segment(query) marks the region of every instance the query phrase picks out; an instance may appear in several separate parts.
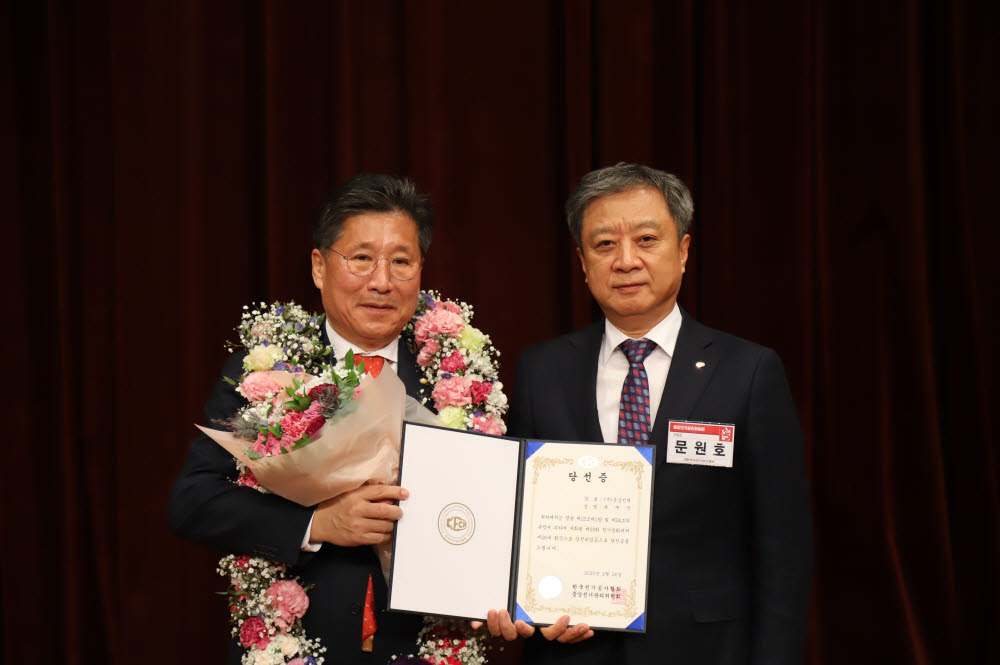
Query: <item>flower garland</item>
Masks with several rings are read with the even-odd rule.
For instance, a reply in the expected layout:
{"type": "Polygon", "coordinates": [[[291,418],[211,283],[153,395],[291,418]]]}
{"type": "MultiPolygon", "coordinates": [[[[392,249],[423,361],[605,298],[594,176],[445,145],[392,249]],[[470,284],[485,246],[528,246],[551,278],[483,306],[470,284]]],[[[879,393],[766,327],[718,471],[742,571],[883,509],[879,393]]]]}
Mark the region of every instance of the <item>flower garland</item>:
{"type": "Polygon", "coordinates": [[[230,589],[223,594],[229,598],[232,633],[247,650],[242,659],[243,665],[323,665],[326,647],[320,646],[318,639],[312,640],[306,638],[301,619],[308,607],[307,587],[303,588],[296,579],[286,578],[286,565],[256,557],[228,555],[219,562],[218,574],[230,579],[230,589]]]}
{"type": "Polygon", "coordinates": [[[498,359],[500,352],[492,345],[490,337],[470,324],[475,310],[468,304],[442,300],[436,291],[420,292],[416,313],[402,332],[424,375],[420,382],[431,387],[430,397],[441,421],[447,427],[462,430],[472,430],[498,435],[505,433],[506,429],[502,419],[509,405],[498,375],[498,359]]]}
{"type": "MultiPolygon", "coordinates": [[[[241,347],[248,350],[239,382],[227,379],[251,403],[222,424],[253,444],[247,454],[252,457],[285,454],[309,443],[309,437],[355,395],[359,381],[350,352],[340,368],[323,341],[324,315],[310,314],[293,302],[253,307],[245,306],[239,328],[239,343],[227,343],[230,353],[241,347]],[[281,384],[270,372],[304,373],[312,376],[304,382],[294,378],[291,386],[281,384]]],[[[436,291],[420,292],[417,310],[401,332],[423,373],[420,383],[430,388],[430,396],[424,395],[423,402],[432,399],[442,425],[453,428],[501,435],[506,431],[502,418],[509,407],[498,372],[498,352],[487,335],[471,325],[473,308],[465,303],[442,300],[436,291]]],[[[308,608],[308,596],[297,578],[289,578],[286,565],[255,557],[229,555],[220,560],[218,574],[229,578],[230,620],[232,633],[247,650],[242,659],[243,665],[323,665],[325,647],[306,637],[301,620],[308,608]]],[[[451,622],[428,619],[421,633],[419,657],[428,662],[452,665],[485,663],[485,656],[478,635],[467,635],[451,622]]],[[[237,484],[265,493],[248,467],[236,460],[237,484]]]]}
{"type": "Polygon", "coordinates": [[[228,352],[232,353],[243,347],[248,353],[243,364],[245,371],[241,380],[253,371],[280,370],[317,374],[330,364],[329,360],[332,350],[322,342],[325,316],[309,313],[293,301],[286,304],[276,302],[269,306],[263,303],[251,310],[250,306],[244,306],[240,326],[236,329],[239,334],[239,342],[227,342],[225,346],[228,352]]]}
{"type": "MultiPolygon", "coordinates": [[[[484,627],[471,632],[466,621],[425,617],[425,622],[418,636],[419,649],[417,654],[405,656],[391,661],[392,665],[424,665],[428,663],[435,665],[486,665],[488,652],[494,648],[494,642],[484,627]]],[[[501,643],[499,650],[504,648],[501,643]]]]}

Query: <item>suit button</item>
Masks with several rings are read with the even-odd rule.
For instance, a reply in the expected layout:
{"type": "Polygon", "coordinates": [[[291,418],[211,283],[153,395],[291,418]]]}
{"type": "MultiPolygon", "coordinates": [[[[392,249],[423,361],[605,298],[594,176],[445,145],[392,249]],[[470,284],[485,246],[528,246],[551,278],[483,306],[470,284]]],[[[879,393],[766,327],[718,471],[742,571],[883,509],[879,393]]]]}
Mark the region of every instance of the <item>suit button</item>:
{"type": "Polygon", "coordinates": [[[352,603],[351,608],[351,613],[355,615],[357,615],[361,613],[362,607],[360,603],[352,603]]]}

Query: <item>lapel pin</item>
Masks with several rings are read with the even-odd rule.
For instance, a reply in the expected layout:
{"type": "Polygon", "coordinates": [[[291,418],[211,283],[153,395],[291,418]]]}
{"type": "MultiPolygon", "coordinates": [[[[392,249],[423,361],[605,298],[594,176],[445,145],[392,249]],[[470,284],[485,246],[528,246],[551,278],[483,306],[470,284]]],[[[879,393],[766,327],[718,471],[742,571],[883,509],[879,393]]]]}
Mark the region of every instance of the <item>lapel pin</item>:
{"type": "Polygon", "coordinates": [[[706,365],[706,363],[702,361],[698,361],[695,363],[695,367],[700,370],[703,369],[706,365]]]}

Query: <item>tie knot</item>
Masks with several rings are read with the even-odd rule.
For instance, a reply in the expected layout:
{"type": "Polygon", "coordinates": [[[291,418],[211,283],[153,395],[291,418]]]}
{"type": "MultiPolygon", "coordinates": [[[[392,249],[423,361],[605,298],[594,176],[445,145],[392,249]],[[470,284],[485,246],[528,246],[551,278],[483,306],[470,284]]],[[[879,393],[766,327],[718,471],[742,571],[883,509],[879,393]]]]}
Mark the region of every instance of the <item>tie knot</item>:
{"type": "Polygon", "coordinates": [[[377,355],[363,355],[359,354],[354,356],[356,366],[360,365],[364,362],[364,372],[370,374],[374,379],[378,376],[384,367],[385,359],[384,357],[377,355]]]}
{"type": "Polygon", "coordinates": [[[656,346],[656,343],[644,338],[638,340],[630,339],[621,343],[620,346],[631,364],[641,364],[656,346]]]}

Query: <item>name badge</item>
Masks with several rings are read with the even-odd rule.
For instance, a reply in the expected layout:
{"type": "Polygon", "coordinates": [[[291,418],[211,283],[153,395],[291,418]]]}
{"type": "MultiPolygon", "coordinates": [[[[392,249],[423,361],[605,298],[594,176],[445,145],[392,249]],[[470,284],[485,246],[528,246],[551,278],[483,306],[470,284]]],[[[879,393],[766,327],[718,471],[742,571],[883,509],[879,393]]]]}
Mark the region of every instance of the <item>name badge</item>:
{"type": "Polygon", "coordinates": [[[666,462],[670,463],[726,467],[731,468],[733,464],[733,454],[735,434],[735,428],[733,424],[678,421],[670,421],[669,426],[666,462]]]}

